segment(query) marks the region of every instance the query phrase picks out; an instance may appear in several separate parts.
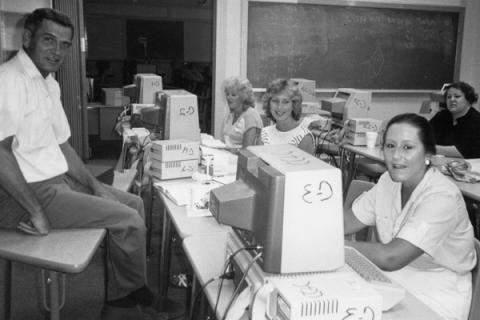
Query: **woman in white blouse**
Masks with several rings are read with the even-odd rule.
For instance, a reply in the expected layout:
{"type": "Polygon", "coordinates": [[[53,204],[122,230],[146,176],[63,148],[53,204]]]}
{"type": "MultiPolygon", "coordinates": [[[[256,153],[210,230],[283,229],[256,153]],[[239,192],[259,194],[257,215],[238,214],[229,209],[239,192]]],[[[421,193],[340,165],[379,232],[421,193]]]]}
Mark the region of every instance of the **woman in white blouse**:
{"type": "Polygon", "coordinates": [[[254,105],[254,99],[252,86],[249,80],[238,77],[230,77],[223,82],[225,97],[229,108],[229,112],[224,119],[222,133],[223,140],[228,148],[237,149],[244,148],[248,146],[256,144],[257,138],[263,125],[261,118],[254,105]]]}
{"type": "Polygon", "coordinates": [[[471,270],[476,264],[473,229],[470,222],[463,197],[457,186],[446,177],[437,168],[430,166],[431,158],[435,153],[435,141],[432,130],[426,119],[415,114],[402,114],[391,119],[387,125],[384,135],[383,152],[387,170],[373,188],[356,199],[351,208],[347,209],[344,216],[345,234],[352,234],[368,226],[376,226],[379,242],[358,242],[346,241],[346,245],[354,247],[382,269],[389,272],[388,275],[402,285],[410,292],[446,319],[467,319],[471,297],[471,270]]]}
{"type": "Polygon", "coordinates": [[[265,145],[272,144],[292,144],[309,153],[313,154],[315,147],[314,139],[313,135],[308,128],[310,121],[301,118],[302,95],[298,87],[292,81],[285,79],[276,79],[269,84],[263,98],[263,105],[265,113],[275,124],[263,128],[260,137],[261,143],[265,145]]]}

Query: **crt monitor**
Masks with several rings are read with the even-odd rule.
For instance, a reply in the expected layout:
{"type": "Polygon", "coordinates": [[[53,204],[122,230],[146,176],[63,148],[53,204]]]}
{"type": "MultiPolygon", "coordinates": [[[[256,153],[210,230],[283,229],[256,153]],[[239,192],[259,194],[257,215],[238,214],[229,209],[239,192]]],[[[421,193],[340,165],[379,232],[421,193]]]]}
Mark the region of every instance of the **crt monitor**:
{"type": "Polygon", "coordinates": [[[252,146],[240,151],[238,160],[237,181],[212,190],[210,194],[210,209],[213,215],[219,222],[232,226],[245,245],[259,245],[263,247],[263,253],[259,263],[265,273],[290,273],[328,271],[343,267],[344,261],[343,210],[342,201],[341,171],[330,165],[292,145],[267,145],[265,146],[252,146]]]}
{"type": "Polygon", "coordinates": [[[332,117],[339,120],[346,120],[352,118],[365,118],[369,117],[369,113],[371,106],[371,91],[361,90],[349,88],[339,88],[335,93],[333,97],[328,99],[323,99],[321,102],[321,106],[323,110],[331,112],[332,117]]]}

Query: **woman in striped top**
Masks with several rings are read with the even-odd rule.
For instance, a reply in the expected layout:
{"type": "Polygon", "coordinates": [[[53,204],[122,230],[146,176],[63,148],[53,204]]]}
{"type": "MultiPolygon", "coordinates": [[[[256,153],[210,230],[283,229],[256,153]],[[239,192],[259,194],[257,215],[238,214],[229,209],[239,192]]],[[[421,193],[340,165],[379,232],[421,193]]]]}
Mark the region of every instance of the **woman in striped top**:
{"type": "Polygon", "coordinates": [[[292,144],[313,155],[315,147],[314,138],[308,127],[310,121],[301,118],[302,95],[299,89],[292,81],[285,79],[276,79],[269,84],[263,99],[263,105],[266,116],[272,120],[275,124],[263,128],[261,132],[261,143],[265,145],[272,144],[292,144]]]}

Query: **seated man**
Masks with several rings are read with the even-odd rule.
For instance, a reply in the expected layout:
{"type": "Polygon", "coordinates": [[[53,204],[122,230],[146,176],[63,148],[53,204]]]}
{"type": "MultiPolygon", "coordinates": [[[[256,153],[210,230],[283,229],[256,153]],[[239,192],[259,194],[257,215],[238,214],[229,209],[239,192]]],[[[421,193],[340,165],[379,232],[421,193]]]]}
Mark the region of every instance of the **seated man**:
{"type": "MultiPolygon", "coordinates": [[[[32,235],[46,235],[50,228],[84,228],[95,227],[107,229],[107,260],[108,274],[107,305],[125,308],[152,305],[153,295],[146,285],[146,244],[143,202],[138,196],[116,190],[101,183],[91,175],[69,143],[70,129],[60,98],[59,85],[51,74],[59,69],[72,43],[73,26],[69,18],[60,12],[47,8],[36,10],[28,16],[25,22],[23,36],[23,48],[9,61],[0,66],[0,114],[2,125],[0,129],[0,159],[2,166],[0,173],[0,187],[24,207],[28,215],[17,224],[19,229],[32,235]]],[[[15,212],[2,209],[2,223],[7,224],[17,223],[19,217],[7,217],[15,212]]]]}

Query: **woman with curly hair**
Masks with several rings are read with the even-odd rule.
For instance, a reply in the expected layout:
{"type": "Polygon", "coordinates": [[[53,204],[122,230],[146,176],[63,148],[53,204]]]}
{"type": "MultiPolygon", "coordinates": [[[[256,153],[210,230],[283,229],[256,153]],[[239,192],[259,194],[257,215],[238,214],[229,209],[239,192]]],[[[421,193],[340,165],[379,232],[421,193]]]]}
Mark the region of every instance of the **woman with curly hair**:
{"type": "Polygon", "coordinates": [[[258,136],[263,125],[260,115],[255,109],[252,85],[249,80],[238,77],[232,77],[226,79],[223,83],[225,96],[230,110],[223,122],[222,137],[227,147],[236,149],[243,148],[251,145],[255,145],[258,136]]]}
{"type": "Polygon", "coordinates": [[[302,95],[295,83],[287,79],[276,79],[269,83],[263,99],[263,106],[266,114],[274,123],[273,125],[263,128],[261,132],[261,143],[265,145],[272,144],[292,144],[313,155],[315,147],[314,139],[313,135],[308,128],[310,121],[301,118],[302,95]]]}

